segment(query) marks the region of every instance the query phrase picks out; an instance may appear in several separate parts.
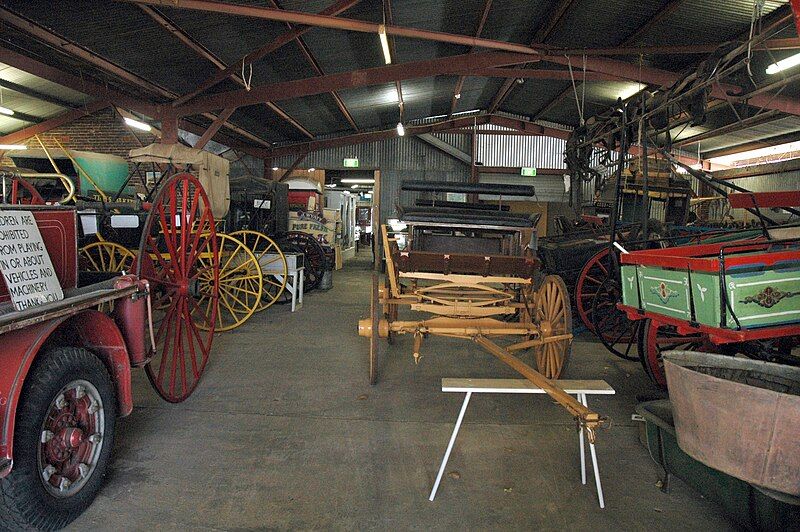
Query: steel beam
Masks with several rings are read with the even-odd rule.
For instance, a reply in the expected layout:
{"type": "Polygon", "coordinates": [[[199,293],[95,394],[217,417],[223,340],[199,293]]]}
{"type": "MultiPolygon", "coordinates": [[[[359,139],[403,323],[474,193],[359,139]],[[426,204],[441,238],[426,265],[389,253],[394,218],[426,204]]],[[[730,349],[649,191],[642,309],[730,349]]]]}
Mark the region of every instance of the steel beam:
{"type": "MultiPolygon", "coordinates": [[[[241,16],[349,31],[378,34],[380,24],[364,21],[289,10],[282,10],[266,7],[226,3],[207,0],[181,0],[177,3],[173,0],[118,0],[125,2],[195,10],[213,13],[241,16]]],[[[511,52],[529,54],[536,57],[540,51],[524,45],[489,39],[477,38],[469,36],[385,24],[385,31],[387,35],[455,44],[511,52]]]]}
{"type": "MultiPolygon", "coordinates": [[[[469,75],[479,77],[489,77],[549,80],[571,80],[570,74],[568,70],[537,69],[492,67],[482,69],[472,70],[469,75]]],[[[625,81],[625,78],[617,76],[593,72],[587,72],[585,77],[586,81],[625,81]]],[[[583,73],[580,74],[581,81],[583,81],[583,73]]]]}
{"type": "MultiPolygon", "coordinates": [[[[681,74],[617,60],[595,57],[589,57],[586,64],[588,70],[618,76],[633,81],[665,87],[669,86],[680,78],[681,74]]],[[[788,114],[800,115],[800,100],[776,95],[771,94],[759,94],[749,98],[745,103],[752,106],[778,110],[788,114]]],[[[734,85],[723,83],[715,83],[711,90],[711,97],[732,101],[741,101],[742,88],[734,85]]],[[[569,62],[567,58],[555,56],[543,56],[543,61],[565,65],[569,62]]]]}
{"type": "MultiPolygon", "coordinates": [[[[302,35],[297,35],[294,40],[295,43],[311,68],[317,76],[323,76],[325,73],[314,55],[303,39],[302,35]]],[[[359,129],[341,97],[335,91],[330,94],[346,121],[350,124],[353,129],[357,132],[359,129]]],[[[274,0],[269,0],[272,5],[279,9],[284,9],[274,0]]],[[[295,28],[290,24],[286,23],[290,31],[294,31],[295,28]]],[[[347,2],[343,5],[351,4],[354,2],[347,2]]]]}
{"type": "Polygon", "coordinates": [[[198,140],[193,147],[196,149],[201,149],[213,138],[216,133],[229,118],[233,113],[235,109],[225,109],[220,114],[209,126],[208,128],[198,140]]]}
{"type": "Polygon", "coordinates": [[[0,47],[0,62],[42,78],[85,94],[129,108],[153,117],[156,112],[155,105],[107,88],[84,77],[79,78],[16,52],[0,47]]]}
{"type": "MultiPolygon", "coordinates": [[[[451,100],[451,107],[449,115],[452,116],[457,106],[466,76],[460,75],[455,86],[453,96],[451,100]]],[[[490,12],[493,0],[486,0],[484,6],[475,34],[476,37],[480,37],[490,12]]],[[[470,49],[469,53],[474,53],[476,49],[474,47],[470,49]]]]}
{"type": "Polygon", "coordinates": [[[416,138],[443,152],[447,155],[462,163],[469,165],[472,165],[472,156],[439,138],[429,133],[423,133],[416,136],[416,138]]]}
{"type": "Polygon", "coordinates": [[[337,90],[383,84],[406,79],[413,79],[459,73],[475,69],[531,62],[531,56],[527,54],[500,52],[487,52],[478,54],[465,54],[407,63],[389,65],[360,70],[265,85],[245,90],[230,91],[202,97],[176,109],[179,114],[183,116],[229,107],[237,107],[325,93],[337,90]]]}
{"type": "MultiPolygon", "coordinates": [[[[175,23],[158,10],[149,6],[143,5],[137,6],[158,24],[199,56],[210,62],[216,67],[221,70],[225,70],[228,66],[212,52],[189,35],[175,23]]],[[[294,127],[307,137],[314,138],[310,132],[284,111],[274,104],[266,103],[267,107],[285,121],[294,127]]],[[[231,78],[242,87],[247,87],[244,81],[239,75],[231,75],[231,78]]]]}
{"type": "MultiPolygon", "coordinates": [[[[564,15],[572,4],[574,0],[559,0],[557,4],[551,9],[549,18],[541,23],[532,40],[531,46],[535,46],[540,43],[544,43],[561,20],[564,15]]],[[[488,113],[495,113],[516,88],[515,81],[513,78],[508,78],[501,86],[493,98],[488,107],[488,113]]]]}
{"type": "Polygon", "coordinates": [[[780,117],[781,113],[775,110],[767,111],[760,114],[707,131],[688,137],[681,139],[673,140],[673,146],[679,147],[698,142],[719,136],[756,126],[773,121],[780,117]]]}
{"type": "MultiPolygon", "coordinates": [[[[283,34],[272,41],[242,57],[223,70],[211,76],[204,81],[194,90],[175,100],[174,105],[181,105],[234,74],[240,64],[251,64],[301,36],[313,28],[303,25],[283,34]]],[[[361,0],[339,0],[318,14],[335,16],[343,12],[359,2],[361,0]]],[[[169,7],[176,7],[173,3],[169,7]]]]}
{"type": "Polygon", "coordinates": [[[15,144],[39,134],[42,134],[74,121],[82,117],[111,106],[111,102],[107,101],[96,101],[88,104],[83,108],[75,109],[64,113],[35,125],[27,127],[0,137],[0,144],[15,144]]]}
{"type": "MultiPolygon", "coordinates": [[[[720,48],[724,43],[716,43],[714,44],[688,45],[666,45],[644,46],[625,45],[614,47],[603,48],[550,50],[550,55],[592,56],[639,55],[660,55],[709,54],[720,48]]],[[[784,38],[780,39],[769,39],[753,47],[753,51],[768,50],[772,51],[800,49],[800,38],[784,38]]]]}
{"type": "Polygon", "coordinates": [[[727,155],[731,155],[762,148],[774,146],[787,143],[800,141],[800,132],[794,132],[768,137],[731,146],[707,151],[701,153],[701,158],[704,160],[727,155]]]}
{"type": "Polygon", "coordinates": [[[676,11],[685,0],[669,0],[658,12],[648,19],[649,20],[640,26],[630,35],[623,41],[622,46],[626,46],[637,42],[651,29],[655,26],[659,25],[663,20],[676,11]]]}
{"type": "Polygon", "coordinates": [[[10,81],[0,79],[0,87],[28,96],[35,99],[69,109],[76,109],[80,106],[53,96],[49,95],[10,81]]]}

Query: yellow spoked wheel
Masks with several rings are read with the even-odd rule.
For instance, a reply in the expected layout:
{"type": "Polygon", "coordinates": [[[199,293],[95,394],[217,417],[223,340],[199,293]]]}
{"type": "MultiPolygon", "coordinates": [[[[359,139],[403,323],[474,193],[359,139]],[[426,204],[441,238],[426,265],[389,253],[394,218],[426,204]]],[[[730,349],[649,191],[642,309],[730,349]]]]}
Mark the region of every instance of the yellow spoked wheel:
{"type": "Polygon", "coordinates": [[[249,230],[241,230],[229,234],[245,244],[255,255],[261,268],[262,274],[262,293],[259,305],[255,311],[264,310],[276,302],[284,291],[287,282],[288,268],[285,256],[279,247],[272,239],[260,232],[249,230]]]}
{"type": "Polygon", "coordinates": [[[81,248],[79,252],[80,269],[84,271],[116,273],[124,271],[130,272],[135,258],[135,254],[123,246],[119,244],[107,241],[99,241],[87,245],[81,248]]]}
{"type": "Polygon", "coordinates": [[[219,256],[219,279],[218,284],[219,296],[216,300],[212,297],[214,283],[212,257],[208,254],[202,253],[197,256],[198,268],[202,272],[198,277],[196,290],[198,299],[198,303],[193,313],[193,320],[198,327],[205,330],[208,322],[207,316],[212,316],[216,307],[216,322],[215,331],[227,331],[242,325],[256,310],[262,297],[261,270],[257,258],[243,242],[229,235],[217,233],[216,237],[219,256]],[[196,312],[203,312],[205,316],[195,316],[196,312]]]}
{"type": "MultiPolygon", "coordinates": [[[[570,301],[565,283],[558,275],[547,275],[536,293],[536,321],[542,329],[543,337],[571,335],[572,331],[572,321],[570,301]]],[[[565,369],[571,350],[572,338],[547,343],[533,348],[538,371],[550,379],[558,379],[565,369]]]]}

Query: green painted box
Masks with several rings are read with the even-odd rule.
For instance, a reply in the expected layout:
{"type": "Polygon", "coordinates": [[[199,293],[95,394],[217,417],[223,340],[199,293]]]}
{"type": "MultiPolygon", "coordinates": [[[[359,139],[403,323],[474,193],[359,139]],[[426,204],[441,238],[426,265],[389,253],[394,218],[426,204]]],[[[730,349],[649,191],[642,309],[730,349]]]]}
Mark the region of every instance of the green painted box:
{"type": "Polygon", "coordinates": [[[800,323],[800,247],[788,247],[753,249],[754,244],[750,243],[740,250],[729,244],[692,246],[623,254],[621,272],[624,304],[645,311],[715,327],[743,329],[800,323]],[[724,300],[722,295],[719,250],[722,246],[734,248],[731,253],[724,256],[724,300]],[[704,252],[698,256],[691,255],[692,251],[704,252]]]}

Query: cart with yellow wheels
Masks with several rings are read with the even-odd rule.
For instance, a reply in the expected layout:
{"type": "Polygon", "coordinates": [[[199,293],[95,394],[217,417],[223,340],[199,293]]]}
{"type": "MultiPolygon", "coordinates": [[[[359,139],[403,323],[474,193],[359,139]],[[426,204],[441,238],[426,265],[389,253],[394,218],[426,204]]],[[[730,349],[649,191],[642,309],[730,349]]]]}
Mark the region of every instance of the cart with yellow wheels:
{"type": "MultiPolygon", "coordinates": [[[[370,338],[369,373],[371,384],[377,381],[379,362],[379,338],[389,339],[394,335],[413,336],[413,361],[420,363],[423,339],[432,335],[470,340],[541,388],[573,415],[592,442],[603,418],[566,393],[553,381],[563,374],[569,358],[573,336],[569,297],[563,279],[553,275],[544,276],[528,245],[539,218],[509,212],[472,209],[465,203],[463,207],[401,208],[402,220],[408,231],[404,238],[390,238],[385,225],[380,227],[379,241],[385,261],[386,283],[380,283],[377,271],[373,276],[370,317],[359,322],[359,334],[370,338]],[[527,364],[519,354],[532,349],[535,368],[527,364]],[[424,315],[408,315],[403,309],[424,315]]],[[[403,182],[402,190],[412,191],[534,196],[533,187],[526,186],[421,182],[403,182]]]]}
{"type": "Polygon", "coordinates": [[[238,230],[229,235],[238,239],[254,253],[262,272],[261,284],[262,292],[259,304],[255,311],[261,311],[271,306],[280,298],[287,284],[288,272],[287,262],[284,254],[276,242],[266,235],[260,232],[251,230],[238,230]]]}

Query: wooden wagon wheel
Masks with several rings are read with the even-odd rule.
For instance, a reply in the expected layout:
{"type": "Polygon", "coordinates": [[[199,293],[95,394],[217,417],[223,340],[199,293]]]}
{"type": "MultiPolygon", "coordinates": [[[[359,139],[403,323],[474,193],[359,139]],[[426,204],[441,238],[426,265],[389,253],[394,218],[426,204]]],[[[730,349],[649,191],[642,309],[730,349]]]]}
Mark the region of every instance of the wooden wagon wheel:
{"type": "Polygon", "coordinates": [[[283,249],[296,249],[304,254],[305,258],[304,265],[304,292],[310,292],[319,286],[325,271],[327,263],[324,250],[321,244],[310,234],[299,232],[288,232],[283,235],[280,240],[280,247],[283,249]]]}
{"type": "Polygon", "coordinates": [[[135,254],[127,248],[117,243],[106,241],[98,241],[80,248],[79,253],[80,269],[86,271],[116,273],[124,271],[128,272],[132,271],[135,258],[135,254]]]}
{"type": "Polygon", "coordinates": [[[216,321],[216,305],[212,305],[211,314],[198,313],[198,301],[195,290],[201,276],[215,281],[206,297],[216,301],[218,296],[219,256],[209,201],[199,182],[193,175],[183,173],[175,175],[164,181],[153,199],[143,230],[135,266],[137,275],[149,281],[153,305],[156,351],[145,368],[149,379],[159,395],[169,402],[180,402],[187,398],[196,387],[203,373],[209,357],[216,321]],[[204,327],[199,327],[192,318],[199,315],[204,327]],[[201,256],[207,257],[202,264],[197,258],[201,256]]]}
{"type": "MultiPolygon", "coordinates": [[[[553,275],[547,275],[536,293],[536,323],[540,325],[549,324],[549,330],[544,337],[571,334],[572,328],[571,306],[566,285],[561,277],[553,275]]],[[[534,347],[534,354],[538,371],[549,379],[557,379],[565,370],[571,351],[572,339],[565,339],[534,347]]]]}
{"type": "Polygon", "coordinates": [[[249,230],[241,230],[229,234],[243,243],[254,253],[262,271],[262,293],[259,304],[256,309],[257,312],[266,309],[277,301],[285,289],[288,277],[288,268],[286,259],[280,248],[272,239],[260,232],[249,230]]]}
{"type": "Polygon", "coordinates": [[[667,382],[663,367],[662,352],[670,350],[693,350],[714,351],[705,334],[699,333],[694,333],[686,335],[681,334],[672,326],[659,324],[650,319],[645,319],[639,336],[638,353],[642,364],[647,374],[654,383],[663,389],[667,390],[667,382]]]}
{"type": "Polygon", "coordinates": [[[204,331],[207,327],[206,317],[217,316],[215,330],[219,332],[231,330],[243,324],[256,310],[261,302],[262,292],[262,272],[255,254],[241,241],[226,234],[216,233],[215,238],[219,256],[219,273],[216,279],[211,275],[211,255],[199,254],[196,258],[203,272],[198,278],[197,288],[198,304],[191,316],[204,331]],[[214,297],[215,289],[218,290],[218,297],[214,297]]]}
{"type": "Polygon", "coordinates": [[[619,280],[609,277],[601,285],[595,294],[592,303],[591,319],[593,324],[593,331],[607,350],[613,354],[625,360],[634,361],[638,360],[638,354],[632,353],[634,345],[637,341],[641,320],[631,321],[625,313],[617,308],[616,304],[622,301],[622,291],[619,280]]]}
{"type": "MultiPolygon", "coordinates": [[[[385,303],[382,305],[383,317],[389,324],[398,319],[398,305],[391,303],[385,303]]],[[[390,299],[393,297],[391,290],[391,284],[387,273],[384,281],[384,285],[383,289],[385,298],[390,299]]],[[[390,330],[386,339],[388,344],[393,344],[395,339],[396,334],[390,330]]]]}

